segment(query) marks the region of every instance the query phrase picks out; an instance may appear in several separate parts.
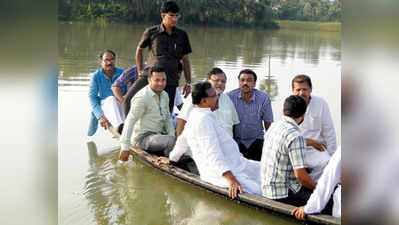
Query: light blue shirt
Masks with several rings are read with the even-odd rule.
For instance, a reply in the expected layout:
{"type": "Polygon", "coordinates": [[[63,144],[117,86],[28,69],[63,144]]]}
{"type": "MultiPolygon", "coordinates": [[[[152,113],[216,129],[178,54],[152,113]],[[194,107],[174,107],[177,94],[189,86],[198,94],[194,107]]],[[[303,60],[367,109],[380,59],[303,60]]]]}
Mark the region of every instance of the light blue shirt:
{"type": "Polygon", "coordinates": [[[262,122],[266,122],[273,123],[273,114],[272,110],[271,103],[269,96],[265,93],[256,89],[253,89],[253,93],[248,103],[243,100],[240,88],[238,88],[227,93],[233,103],[238,114],[239,119],[240,123],[236,127],[235,139],[240,143],[244,144],[246,148],[249,148],[252,143],[257,139],[263,139],[264,133],[264,128],[262,122]]]}
{"type": "MultiPolygon", "coordinates": [[[[98,124],[98,119],[102,117],[104,113],[101,107],[101,100],[113,95],[111,88],[112,83],[123,73],[123,69],[119,68],[115,68],[115,72],[111,81],[107,76],[102,68],[100,68],[93,74],[90,83],[89,90],[89,94],[88,94],[92,110],[92,114],[91,116],[88,134],[90,136],[94,135],[97,129],[98,124]]],[[[122,88],[122,93],[126,93],[126,88],[122,88]]]]}

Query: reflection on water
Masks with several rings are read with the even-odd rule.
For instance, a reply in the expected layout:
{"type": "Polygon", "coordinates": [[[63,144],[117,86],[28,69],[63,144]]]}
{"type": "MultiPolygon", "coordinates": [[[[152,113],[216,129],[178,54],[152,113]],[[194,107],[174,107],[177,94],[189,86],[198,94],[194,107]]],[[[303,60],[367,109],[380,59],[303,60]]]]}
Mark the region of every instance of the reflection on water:
{"type": "Polygon", "coordinates": [[[115,157],[115,151],[99,156],[94,142],[88,142],[88,146],[90,167],[87,172],[83,193],[88,202],[90,210],[93,215],[93,224],[171,224],[187,225],[208,224],[249,224],[265,224],[265,220],[270,224],[292,224],[294,220],[264,213],[232,202],[222,198],[216,197],[212,194],[179,182],[161,174],[156,170],[141,164],[140,162],[132,164],[119,164],[115,157]],[[226,208],[226,204],[230,203],[231,207],[226,208]]]}
{"type": "MultiPolygon", "coordinates": [[[[238,70],[244,68],[261,69],[260,76],[266,76],[266,70],[271,56],[273,61],[283,65],[289,63],[293,59],[317,66],[320,61],[340,61],[340,33],[321,33],[305,31],[292,31],[286,30],[272,31],[245,29],[186,27],[190,40],[193,52],[190,56],[194,81],[202,79],[212,66],[219,65],[238,70]]],[[[136,46],[146,25],[128,25],[114,24],[60,23],[59,28],[59,82],[61,86],[88,85],[89,73],[94,71],[98,68],[97,55],[104,49],[109,48],[114,50],[117,54],[117,64],[124,69],[135,64],[134,58],[136,46]]]]}
{"type": "MultiPolygon", "coordinates": [[[[117,145],[117,140],[112,140],[101,128],[93,138],[95,142],[84,143],[90,111],[87,95],[90,74],[99,68],[97,56],[103,49],[113,49],[117,54],[117,67],[127,68],[133,65],[136,46],[146,25],[67,23],[60,23],[58,28],[59,62],[59,117],[60,201],[60,224],[86,225],[91,224],[292,224],[297,222],[290,219],[252,209],[215,196],[207,192],[170,178],[135,160],[125,164],[118,164],[118,150],[104,152],[108,147],[117,145]]],[[[340,144],[340,120],[340,92],[341,42],[340,33],[305,32],[285,30],[269,31],[250,29],[185,27],[194,52],[190,54],[193,82],[201,80],[214,65],[224,70],[227,77],[226,92],[238,87],[237,75],[241,69],[248,68],[252,69],[258,74],[257,88],[265,92],[270,96],[275,120],[279,119],[282,111],[281,106],[285,97],[291,94],[291,80],[295,74],[302,73],[308,74],[312,78],[313,94],[321,96],[328,102],[340,144]]]]}

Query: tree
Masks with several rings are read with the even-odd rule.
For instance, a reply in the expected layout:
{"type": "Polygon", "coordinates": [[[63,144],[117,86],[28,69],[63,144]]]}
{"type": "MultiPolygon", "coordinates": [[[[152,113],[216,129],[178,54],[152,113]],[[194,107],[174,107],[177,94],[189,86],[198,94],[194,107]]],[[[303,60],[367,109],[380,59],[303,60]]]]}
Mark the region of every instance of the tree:
{"type": "Polygon", "coordinates": [[[306,2],[303,9],[303,16],[307,19],[311,18],[310,19],[311,21],[312,17],[312,8],[310,2],[306,2]]]}

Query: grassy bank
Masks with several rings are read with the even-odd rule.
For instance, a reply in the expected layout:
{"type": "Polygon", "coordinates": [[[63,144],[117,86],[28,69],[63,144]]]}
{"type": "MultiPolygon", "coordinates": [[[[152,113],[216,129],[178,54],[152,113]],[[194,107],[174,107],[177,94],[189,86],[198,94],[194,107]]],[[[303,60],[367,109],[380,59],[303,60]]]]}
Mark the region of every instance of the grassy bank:
{"type": "Polygon", "coordinates": [[[341,31],[341,23],[339,22],[317,22],[299,21],[279,20],[275,21],[279,24],[281,30],[282,29],[294,29],[303,30],[318,31],[339,32],[341,31]]]}

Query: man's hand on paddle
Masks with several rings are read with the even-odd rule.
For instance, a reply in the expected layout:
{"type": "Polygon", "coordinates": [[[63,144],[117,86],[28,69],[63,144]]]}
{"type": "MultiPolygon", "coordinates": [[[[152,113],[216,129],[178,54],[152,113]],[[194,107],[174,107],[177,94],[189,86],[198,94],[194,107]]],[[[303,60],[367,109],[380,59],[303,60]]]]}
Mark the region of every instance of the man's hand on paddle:
{"type": "Polygon", "coordinates": [[[162,164],[170,165],[168,164],[170,164],[170,160],[166,157],[158,157],[155,162],[156,165],[159,166],[162,164]]]}
{"type": "Polygon", "coordinates": [[[306,139],[306,144],[307,146],[311,146],[315,148],[317,150],[321,152],[325,151],[326,148],[327,150],[327,144],[316,140],[310,139],[306,139]]]}
{"type": "Polygon", "coordinates": [[[103,115],[104,116],[100,117],[99,122],[101,126],[102,127],[107,130],[110,125],[110,124],[106,117],[103,115]]]}
{"type": "Polygon", "coordinates": [[[127,161],[130,153],[129,151],[121,151],[123,150],[120,151],[119,160],[123,161],[127,161]]]}
{"type": "Polygon", "coordinates": [[[306,216],[306,213],[304,211],[304,206],[300,206],[302,207],[298,207],[294,209],[291,213],[291,215],[293,215],[299,220],[304,220],[306,216]]]}
{"type": "Polygon", "coordinates": [[[236,179],[232,173],[231,171],[228,171],[224,173],[223,176],[227,181],[229,186],[229,196],[233,199],[237,197],[238,195],[238,190],[240,194],[241,192],[242,194],[242,188],[240,184],[236,179]]]}

